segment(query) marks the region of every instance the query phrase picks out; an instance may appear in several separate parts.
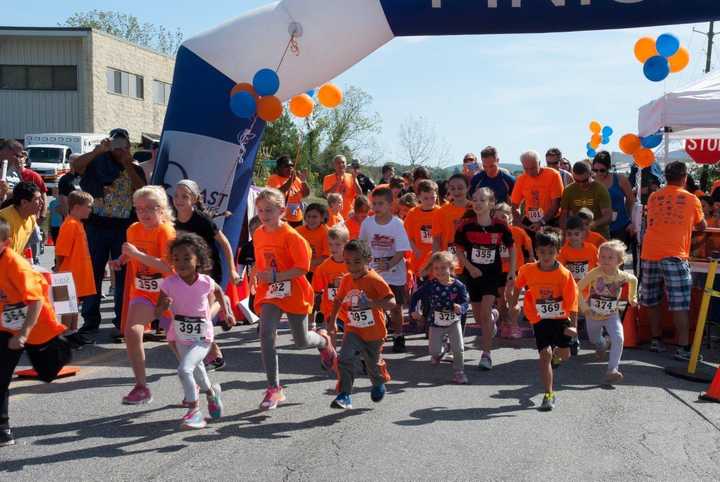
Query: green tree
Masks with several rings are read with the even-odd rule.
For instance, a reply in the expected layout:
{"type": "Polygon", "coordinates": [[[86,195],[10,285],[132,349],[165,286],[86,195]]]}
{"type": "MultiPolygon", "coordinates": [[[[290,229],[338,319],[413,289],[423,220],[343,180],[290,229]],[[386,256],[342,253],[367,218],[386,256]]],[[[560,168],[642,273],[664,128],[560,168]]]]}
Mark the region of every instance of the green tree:
{"type": "Polygon", "coordinates": [[[91,28],[111,34],[129,41],[158,51],[170,55],[174,55],[182,42],[183,35],[179,29],[172,31],[162,26],[147,22],[142,24],[138,18],[132,15],[111,11],[94,10],[74,13],[58,26],[91,28]]]}

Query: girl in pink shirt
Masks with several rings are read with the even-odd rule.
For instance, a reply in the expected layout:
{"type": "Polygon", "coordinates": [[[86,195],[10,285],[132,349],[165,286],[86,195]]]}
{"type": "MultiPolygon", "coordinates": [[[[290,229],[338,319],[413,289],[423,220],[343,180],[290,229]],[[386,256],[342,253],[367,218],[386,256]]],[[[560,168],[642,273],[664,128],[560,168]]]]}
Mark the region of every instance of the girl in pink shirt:
{"type": "Polygon", "coordinates": [[[226,304],[222,290],[210,276],[200,273],[209,271],[211,262],[209,247],[197,234],[183,233],[170,243],[171,260],[175,273],[162,281],[160,288],[160,295],[155,314],[159,317],[168,309],[172,312],[173,318],[168,331],[167,340],[175,344],[179,361],[178,372],[185,394],[183,405],[189,409],[182,420],[182,428],[205,428],[206,422],[200,409],[196,384],[206,394],[209,414],[214,419],[222,416],[221,388],[219,384],[211,384],[204,366],[204,360],[210,349],[214,336],[210,307],[216,298],[225,314],[227,324],[231,326],[235,324],[232,311],[226,304]]]}

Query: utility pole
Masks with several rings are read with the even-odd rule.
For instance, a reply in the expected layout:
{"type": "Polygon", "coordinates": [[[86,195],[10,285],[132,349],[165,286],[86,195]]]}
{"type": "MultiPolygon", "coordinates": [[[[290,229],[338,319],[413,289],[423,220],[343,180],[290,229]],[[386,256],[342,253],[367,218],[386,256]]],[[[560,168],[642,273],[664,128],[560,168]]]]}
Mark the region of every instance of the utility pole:
{"type": "Polygon", "coordinates": [[[693,28],[694,32],[704,35],[708,38],[708,42],[706,64],[705,73],[709,73],[711,69],[712,55],[714,44],[714,37],[719,34],[714,31],[714,21],[710,21],[709,32],[704,32],[694,29],[693,28]]]}

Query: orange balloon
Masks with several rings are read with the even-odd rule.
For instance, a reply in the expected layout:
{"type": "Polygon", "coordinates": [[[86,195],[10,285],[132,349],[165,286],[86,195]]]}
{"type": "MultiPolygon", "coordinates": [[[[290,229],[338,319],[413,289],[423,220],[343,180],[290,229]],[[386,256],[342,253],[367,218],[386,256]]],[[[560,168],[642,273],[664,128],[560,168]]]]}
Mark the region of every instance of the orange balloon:
{"type": "Polygon", "coordinates": [[[238,83],[232,88],[230,95],[231,97],[235,94],[239,92],[247,92],[251,94],[257,101],[258,97],[251,83],[238,83]]]}
{"type": "Polygon", "coordinates": [[[656,42],[654,38],[648,37],[643,37],[636,42],[634,50],[635,56],[639,62],[644,63],[650,58],[659,55],[656,46],[656,42]]]}
{"type": "Polygon", "coordinates": [[[636,164],[641,168],[646,168],[651,166],[655,161],[655,156],[653,151],[646,148],[642,148],[637,151],[633,156],[636,164]]]}
{"type": "Polygon", "coordinates": [[[312,114],[314,107],[314,103],[311,97],[304,93],[295,96],[291,99],[289,104],[290,110],[295,116],[301,118],[305,118],[312,114]]]}
{"type": "Polygon", "coordinates": [[[690,60],[690,55],[689,51],[685,47],[681,47],[675,54],[668,59],[670,66],[670,70],[673,74],[681,71],[685,69],[689,64],[690,60]]]}
{"type": "Polygon", "coordinates": [[[263,120],[267,122],[274,122],[282,116],[283,109],[281,101],[276,96],[263,96],[257,103],[257,115],[263,120]]]}
{"type": "Polygon", "coordinates": [[[330,108],[334,108],[341,104],[343,99],[343,93],[338,87],[331,83],[327,83],[320,87],[318,94],[318,99],[321,104],[326,107],[330,108]]]}
{"type": "Polygon", "coordinates": [[[626,134],[620,138],[619,146],[623,153],[630,155],[634,155],[636,152],[642,148],[642,144],[640,139],[637,135],[633,134],[626,134]]]}
{"type": "Polygon", "coordinates": [[[597,134],[593,134],[590,143],[593,148],[593,149],[597,149],[600,146],[602,139],[601,135],[597,134]]]}
{"type": "Polygon", "coordinates": [[[602,127],[600,123],[597,121],[592,121],[589,126],[590,131],[594,134],[599,135],[601,131],[602,127]]]}

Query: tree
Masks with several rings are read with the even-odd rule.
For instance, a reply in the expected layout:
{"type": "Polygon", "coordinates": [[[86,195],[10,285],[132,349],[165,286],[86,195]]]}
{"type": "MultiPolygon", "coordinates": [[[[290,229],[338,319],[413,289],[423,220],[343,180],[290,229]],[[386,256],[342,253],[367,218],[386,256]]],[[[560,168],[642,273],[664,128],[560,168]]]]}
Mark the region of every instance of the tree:
{"type": "Polygon", "coordinates": [[[59,26],[92,28],[105,32],[132,42],[158,51],[168,55],[174,55],[182,42],[183,35],[179,29],[172,31],[162,26],[155,25],[151,23],[141,23],[136,16],[110,11],[93,10],[86,12],[77,12],[66,19],[64,23],[59,24],[59,26]]]}
{"type": "Polygon", "coordinates": [[[439,139],[435,127],[422,116],[409,117],[401,124],[399,132],[399,144],[406,161],[412,166],[418,165],[429,166],[431,161],[435,161],[435,165],[438,167],[446,162],[449,155],[449,148],[446,141],[439,139]]]}

